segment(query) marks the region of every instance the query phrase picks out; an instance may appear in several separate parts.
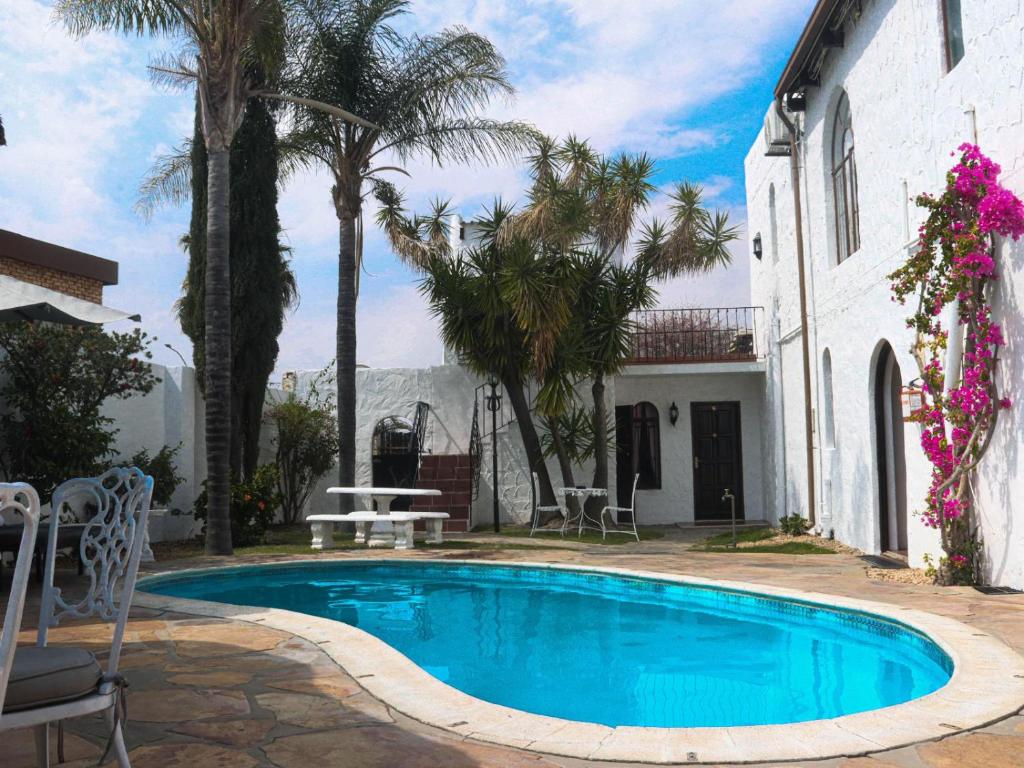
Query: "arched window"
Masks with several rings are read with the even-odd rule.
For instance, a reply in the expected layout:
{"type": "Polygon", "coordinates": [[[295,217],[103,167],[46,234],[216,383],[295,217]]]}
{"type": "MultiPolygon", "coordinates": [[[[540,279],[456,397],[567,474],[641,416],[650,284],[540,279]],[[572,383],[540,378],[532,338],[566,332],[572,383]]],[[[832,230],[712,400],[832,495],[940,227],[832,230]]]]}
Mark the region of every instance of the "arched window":
{"type": "Polygon", "coordinates": [[[854,137],[848,98],[844,91],[837,106],[833,126],[831,159],[837,260],[839,264],[858,250],[860,245],[859,230],[859,207],[857,193],[857,175],[854,151],[854,137]]]}
{"type": "Polygon", "coordinates": [[[770,226],[770,246],[773,264],[777,263],[779,258],[778,237],[778,229],[776,195],[774,184],[771,184],[769,188],[769,204],[770,226]]]}
{"type": "Polygon", "coordinates": [[[651,402],[640,402],[632,407],[632,429],[633,447],[632,454],[633,474],[640,474],[638,489],[661,489],[660,435],[659,414],[657,409],[651,402]]]}
{"type": "Polygon", "coordinates": [[[942,8],[945,43],[946,63],[947,71],[951,70],[963,59],[965,52],[962,18],[961,0],[942,0],[942,8]]]}
{"type": "Polygon", "coordinates": [[[824,441],[826,448],[835,448],[835,431],[832,368],[830,351],[826,349],[823,354],[822,368],[823,392],[824,441]]]}

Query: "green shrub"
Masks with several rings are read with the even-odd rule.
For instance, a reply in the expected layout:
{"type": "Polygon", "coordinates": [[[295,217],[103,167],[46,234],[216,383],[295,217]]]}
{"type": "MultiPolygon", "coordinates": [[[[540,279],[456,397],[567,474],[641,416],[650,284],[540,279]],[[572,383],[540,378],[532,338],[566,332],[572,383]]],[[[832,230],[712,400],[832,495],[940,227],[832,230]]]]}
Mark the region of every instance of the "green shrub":
{"type": "Polygon", "coordinates": [[[300,399],[291,393],[286,400],[275,404],[269,409],[266,417],[276,428],[276,463],[279,471],[277,481],[284,521],[290,524],[298,520],[305,504],[320,478],[334,466],[339,450],[337,422],[330,401],[321,401],[315,393],[305,399],[300,399]]]}
{"type": "Polygon", "coordinates": [[[95,476],[109,468],[117,431],[113,426],[114,420],[102,412],[104,402],[149,393],[159,380],[151,372],[148,336],[137,330],[127,333],[108,333],[95,326],[76,326],[12,322],[0,324],[0,403],[4,404],[0,416],[0,471],[5,477],[31,483],[46,501],[56,486],[71,477],[95,476]]]}
{"type": "Polygon", "coordinates": [[[137,467],[145,474],[154,478],[153,501],[154,507],[165,508],[170,502],[176,489],[184,480],[183,476],[178,475],[174,460],[181,447],[180,443],[177,447],[163,446],[154,456],[150,455],[148,449],[142,449],[131,457],[128,464],[137,467]]]}
{"type": "MultiPolygon", "coordinates": [[[[257,468],[251,481],[247,482],[232,483],[230,505],[232,542],[234,546],[249,546],[264,543],[265,535],[273,521],[281,502],[277,492],[278,472],[276,465],[268,464],[257,468]]],[[[207,493],[204,480],[204,488],[195,503],[195,518],[205,523],[207,516],[207,493]]]]}
{"type": "Polygon", "coordinates": [[[779,527],[782,533],[792,536],[801,536],[806,534],[811,524],[799,514],[795,513],[791,515],[781,517],[779,521],[779,527]]]}

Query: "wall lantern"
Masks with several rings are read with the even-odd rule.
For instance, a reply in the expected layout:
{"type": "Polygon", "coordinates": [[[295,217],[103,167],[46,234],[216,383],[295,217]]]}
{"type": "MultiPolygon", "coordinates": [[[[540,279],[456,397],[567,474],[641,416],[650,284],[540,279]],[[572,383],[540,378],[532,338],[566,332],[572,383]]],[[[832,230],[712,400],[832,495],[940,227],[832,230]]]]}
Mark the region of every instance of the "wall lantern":
{"type": "Polygon", "coordinates": [[[921,413],[925,406],[925,397],[921,379],[918,378],[913,380],[906,386],[901,387],[900,391],[900,395],[902,414],[904,422],[911,422],[919,420],[921,413]]]}
{"type": "Polygon", "coordinates": [[[755,257],[759,260],[761,260],[763,255],[763,249],[762,240],[760,232],[755,234],[753,241],[753,252],[755,257]]]}
{"type": "Polygon", "coordinates": [[[672,426],[675,426],[678,420],[679,416],[679,409],[673,401],[669,409],[669,419],[672,426]]]}

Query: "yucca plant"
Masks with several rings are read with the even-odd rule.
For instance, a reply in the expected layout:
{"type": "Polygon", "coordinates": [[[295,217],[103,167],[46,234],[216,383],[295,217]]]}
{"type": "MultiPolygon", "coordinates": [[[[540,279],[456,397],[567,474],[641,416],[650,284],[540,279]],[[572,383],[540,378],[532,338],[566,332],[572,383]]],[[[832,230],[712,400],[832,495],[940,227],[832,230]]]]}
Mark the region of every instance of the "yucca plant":
{"type": "Polygon", "coordinates": [[[588,143],[571,136],[559,144],[548,138],[541,141],[529,162],[533,181],[526,207],[504,223],[502,237],[529,240],[537,257],[566,264],[558,294],[569,299],[572,312],[565,316],[544,307],[544,295],[524,287],[521,301],[514,302],[518,321],[529,333],[536,373],[543,383],[538,396],[538,408],[554,420],[574,407],[575,385],[584,378],[591,381],[594,459],[593,487],[608,488],[609,420],[605,397],[605,380],[623,369],[631,350],[635,312],[655,305],[658,296],[653,284],[665,278],[706,272],[731,260],[728,244],[738,236],[725,213],[710,213],[704,206],[700,187],[682,182],[670,194],[670,221],[643,223],[642,218],[657,190],[652,180],[655,168],[648,155],[605,157],[595,152],[588,143]]]}

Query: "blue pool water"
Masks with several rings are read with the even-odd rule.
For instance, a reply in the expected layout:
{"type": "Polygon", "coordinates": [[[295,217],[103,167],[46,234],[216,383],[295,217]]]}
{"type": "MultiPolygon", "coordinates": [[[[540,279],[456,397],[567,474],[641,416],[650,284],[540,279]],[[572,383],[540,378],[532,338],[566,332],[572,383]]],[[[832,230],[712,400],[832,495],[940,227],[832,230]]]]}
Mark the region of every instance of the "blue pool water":
{"type": "Polygon", "coordinates": [[[534,713],[603,724],[674,727],[773,724],[828,718],[896,704],[930,693],[945,684],[953,671],[950,659],[934,642],[905,626],[880,617],[747,593],[577,571],[445,563],[356,562],[242,567],[194,576],[157,577],[140,586],[147,592],[228,603],[288,609],[350,624],[378,637],[442,681],[480,699],[534,713]]]}

